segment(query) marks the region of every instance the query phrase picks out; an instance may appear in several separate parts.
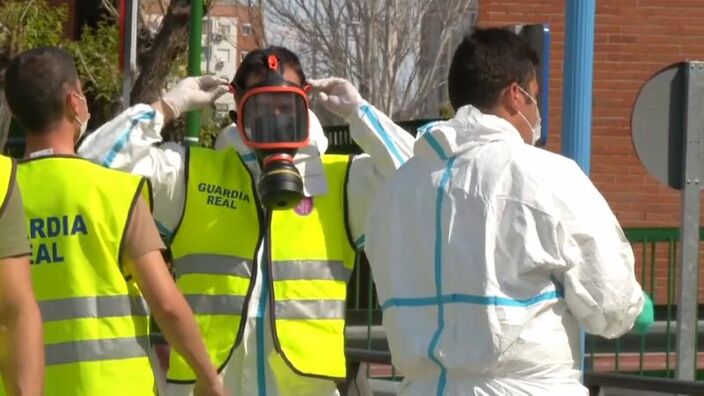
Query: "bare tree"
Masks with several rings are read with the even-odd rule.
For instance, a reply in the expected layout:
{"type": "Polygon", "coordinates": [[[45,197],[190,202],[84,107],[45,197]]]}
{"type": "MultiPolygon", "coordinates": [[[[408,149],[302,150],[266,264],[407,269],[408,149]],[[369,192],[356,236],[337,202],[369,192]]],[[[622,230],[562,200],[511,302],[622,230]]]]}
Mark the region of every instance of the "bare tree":
{"type": "Polygon", "coordinates": [[[265,13],[270,30],[276,35],[271,39],[294,47],[314,77],[329,75],[343,76],[353,81],[367,100],[386,113],[399,118],[418,117],[427,106],[423,106],[427,96],[443,85],[448,58],[462,31],[468,27],[469,16],[475,5],[474,1],[462,0],[266,0],[265,13]]]}
{"type": "Polygon", "coordinates": [[[148,103],[155,100],[164,86],[164,76],[168,75],[172,64],[180,54],[186,53],[188,41],[188,32],[190,9],[190,0],[172,0],[169,4],[159,29],[148,48],[142,47],[139,51],[139,57],[140,71],[132,89],[131,96],[132,103],[148,103]]]}

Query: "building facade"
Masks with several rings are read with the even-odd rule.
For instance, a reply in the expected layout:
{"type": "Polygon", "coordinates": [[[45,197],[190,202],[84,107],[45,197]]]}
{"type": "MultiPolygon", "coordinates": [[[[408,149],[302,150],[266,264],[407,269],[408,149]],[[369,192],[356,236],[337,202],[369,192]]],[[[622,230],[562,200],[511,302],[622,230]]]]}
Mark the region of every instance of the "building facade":
{"type": "MultiPolygon", "coordinates": [[[[203,74],[212,74],[224,77],[231,80],[244,57],[251,51],[261,47],[265,41],[261,5],[235,0],[213,0],[202,21],[202,45],[201,70],[203,74]]],[[[147,1],[149,25],[153,29],[157,29],[163,17],[164,10],[158,0],[147,1]]],[[[224,95],[215,102],[216,112],[222,116],[229,110],[234,108],[234,99],[232,95],[224,95]]],[[[168,5],[168,1],[161,2],[168,5]]]]}

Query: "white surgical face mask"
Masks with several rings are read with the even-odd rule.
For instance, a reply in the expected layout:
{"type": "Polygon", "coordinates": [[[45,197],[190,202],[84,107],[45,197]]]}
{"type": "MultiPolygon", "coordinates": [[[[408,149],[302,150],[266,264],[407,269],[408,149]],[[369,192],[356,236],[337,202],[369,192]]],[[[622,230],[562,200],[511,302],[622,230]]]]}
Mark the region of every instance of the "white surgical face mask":
{"type": "MultiPolygon", "coordinates": [[[[85,134],[91,115],[88,111],[86,119],[82,121],[78,121],[80,122],[80,126],[79,133],[75,140],[78,141],[85,134]]],[[[80,94],[76,94],[76,96],[80,99],[85,103],[86,103],[86,110],[87,108],[87,102],[85,96],[84,96],[80,94]]]]}
{"type": "Polygon", "coordinates": [[[533,96],[529,94],[519,85],[518,87],[521,91],[523,93],[536,105],[536,124],[532,126],[523,113],[519,109],[519,113],[531,130],[532,135],[531,138],[531,145],[535,145],[541,136],[541,128],[542,130],[541,121],[541,116],[538,107],[537,100],[533,96]]]}

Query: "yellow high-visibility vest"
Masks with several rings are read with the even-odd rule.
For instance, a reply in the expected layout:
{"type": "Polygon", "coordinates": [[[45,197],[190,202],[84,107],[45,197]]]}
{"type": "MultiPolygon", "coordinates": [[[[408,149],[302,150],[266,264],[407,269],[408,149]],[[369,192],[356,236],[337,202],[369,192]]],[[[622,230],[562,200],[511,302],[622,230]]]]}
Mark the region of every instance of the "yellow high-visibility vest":
{"type": "Polygon", "coordinates": [[[16,167],[14,161],[8,157],[0,155],[0,217],[4,212],[7,202],[7,201],[15,181],[15,173],[16,167]]]}
{"type": "MultiPolygon", "coordinates": [[[[224,367],[232,351],[240,342],[246,305],[254,276],[263,276],[263,289],[270,292],[275,346],[289,364],[298,374],[339,379],[345,377],[344,334],[347,282],[354,266],[356,252],[348,230],[346,218],[346,184],[349,162],[348,156],[324,155],[323,162],[329,186],[327,195],[305,199],[298,207],[284,211],[273,211],[268,223],[256,196],[253,178],[240,156],[231,148],[217,151],[200,148],[191,148],[188,155],[187,193],[183,216],[172,243],[176,282],[194,311],[213,364],[219,368],[224,367]],[[266,274],[255,274],[257,251],[268,233],[266,274]]],[[[182,357],[172,351],[168,379],[173,382],[189,382],[196,379],[182,357]]]]}
{"type": "Polygon", "coordinates": [[[74,157],[49,156],[19,162],[17,179],[24,201],[29,236],[32,246],[31,273],[35,294],[42,314],[46,360],[45,395],[73,395],[154,395],[155,382],[148,358],[148,310],[134,281],[130,279],[130,268],[121,268],[120,255],[126,228],[134,206],[140,195],[149,193],[145,179],[125,173],[100,167],[86,160],[74,157]]]}

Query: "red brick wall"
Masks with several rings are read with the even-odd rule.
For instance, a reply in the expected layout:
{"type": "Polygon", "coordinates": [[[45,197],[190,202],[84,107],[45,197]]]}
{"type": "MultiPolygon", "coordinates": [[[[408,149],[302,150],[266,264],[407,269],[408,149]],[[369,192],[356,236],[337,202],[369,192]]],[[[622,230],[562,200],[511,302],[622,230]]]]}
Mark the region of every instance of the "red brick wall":
{"type": "MultiPolygon", "coordinates": [[[[606,197],[624,227],[678,226],[680,216],[680,199],[678,193],[662,185],[647,172],[637,159],[630,139],[630,112],[640,86],[658,70],[671,63],[687,59],[704,59],[704,1],[698,0],[681,1],[665,0],[598,0],[596,13],[592,157],[591,162],[591,178],[606,197]]],[[[479,22],[483,27],[521,23],[550,23],[553,34],[550,89],[550,150],[559,151],[560,144],[564,35],[564,0],[479,0],[479,22]]]]}
{"type": "MultiPolygon", "coordinates": [[[[630,120],[631,110],[639,89],[644,82],[659,70],[669,64],[687,59],[704,60],[704,0],[598,0],[596,15],[591,178],[606,198],[624,227],[678,226],[680,219],[680,193],[662,185],[646,171],[637,158],[631,142],[630,120]]],[[[550,133],[548,149],[559,152],[560,143],[564,37],[564,0],[479,0],[479,25],[484,26],[497,26],[521,23],[550,23],[552,34],[552,57],[550,67],[550,133]]],[[[654,279],[657,303],[665,303],[667,299],[667,244],[659,244],[654,279]]],[[[643,259],[642,248],[636,246],[637,272],[640,280],[643,259]]],[[[650,267],[646,264],[645,288],[650,289],[650,267]]],[[[704,296],[704,283],[700,288],[699,296],[704,296]]],[[[704,276],[703,267],[699,278],[704,276]]]]}

